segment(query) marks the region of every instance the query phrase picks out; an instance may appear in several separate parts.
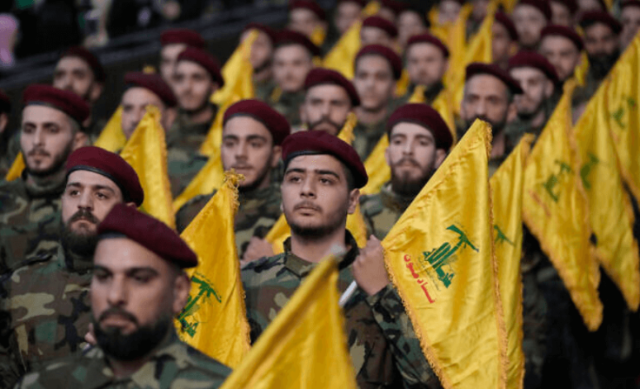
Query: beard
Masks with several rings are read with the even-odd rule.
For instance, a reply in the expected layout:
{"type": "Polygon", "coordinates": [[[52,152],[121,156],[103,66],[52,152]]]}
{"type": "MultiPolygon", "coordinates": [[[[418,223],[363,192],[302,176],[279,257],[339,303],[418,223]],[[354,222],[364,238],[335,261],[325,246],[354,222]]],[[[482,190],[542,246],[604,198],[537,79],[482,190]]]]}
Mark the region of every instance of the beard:
{"type": "Polygon", "coordinates": [[[310,123],[306,123],[309,130],[315,130],[319,125],[324,124],[328,124],[333,127],[335,128],[335,133],[331,133],[331,135],[337,136],[341,130],[344,126],[345,123],[340,124],[333,122],[328,118],[324,117],[319,120],[310,123]]]}
{"type": "Polygon", "coordinates": [[[518,117],[521,119],[525,121],[530,120],[532,119],[542,111],[543,111],[544,107],[544,101],[543,101],[539,103],[539,105],[532,110],[527,112],[518,112],[518,117]]]}
{"type": "MultiPolygon", "coordinates": [[[[336,230],[345,228],[346,218],[348,213],[346,208],[343,210],[339,210],[333,213],[331,218],[324,225],[308,226],[302,226],[294,221],[289,221],[292,234],[296,235],[307,240],[317,240],[328,236],[335,232],[336,230]]],[[[314,206],[322,213],[323,213],[321,208],[316,205],[314,206]]],[[[305,203],[299,203],[296,207],[297,207],[305,203]]]]}
{"type": "Polygon", "coordinates": [[[25,155],[23,153],[23,158],[26,168],[25,168],[28,174],[34,177],[43,178],[50,176],[64,169],[68,156],[71,154],[73,146],[72,142],[70,142],[61,153],[53,157],[53,162],[49,168],[42,170],[37,170],[31,169],[27,161],[27,156],[33,154],[37,151],[44,153],[48,156],[52,155],[45,150],[35,148],[31,150],[25,155]]]}
{"type": "Polygon", "coordinates": [[[588,55],[589,64],[590,70],[594,77],[598,80],[604,79],[615,64],[620,56],[620,50],[616,50],[611,54],[599,54],[595,56],[588,55]]]}
{"type": "Polygon", "coordinates": [[[393,192],[402,196],[409,197],[414,197],[418,195],[422,189],[431,178],[435,172],[434,163],[431,163],[427,168],[421,168],[417,162],[409,158],[404,158],[392,166],[392,172],[391,185],[393,192]],[[416,178],[412,178],[409,172],[405,172],[397,174],[395,172],[395,166],[408,162],[419,168],[420,168],[422,174],[416,178]]]}
{"type": "Polygon", "coordinates": [[[477,116],[471,119],[466,121],[467,130],[469,129],[475,120],[478,119],[482,120],[488,123],[492,126],[492,132],[493,136],[495,136],[503,131],[506,126],[507,122],[507,116],[505,112],[505,115],[500,121],[496,122],[489,119],[483,116],[477,116]]]}
{"type": "Polygon", "coordinates": [[[209,97],[213,93],[211,88],[203,97],[200,103],[196,108],[190,109],[182,109],[186,114],[192,116],[200,113],[204,111],[210,107],[209,102],[209,97]]]}
{"type": "Polygon", "coordinates": [[[264,61],[264,62],[253,69],[254,74],[260,73],[272,67],[272,60],[270,59],[268,59],[264,61]]]}
{"type": "Polygon", "coordinates": [[[70,228],[71,224],[77,220],[84,219],[96,225],[100,222],[91,212],[84,209],[82,209],[77,212],[66,222],[61,224],[61,238],[62,246],[71,252],[84,257],[92,256],[95,250],[98,240],[97,232],[78,233],[70,228]]]}
{"type": "Polygon", "coordinates": [[[260,187],[266,180],[270,179],[271,165],[270,167],[269,162],[272,158],[271,153],[267,161],[267,162],[262,169],[257,172],[256,179],[252,182],[245,185],[241,180],[240,185],[238,188],[239,193],[247,193],[252,191],[260,187]]]}

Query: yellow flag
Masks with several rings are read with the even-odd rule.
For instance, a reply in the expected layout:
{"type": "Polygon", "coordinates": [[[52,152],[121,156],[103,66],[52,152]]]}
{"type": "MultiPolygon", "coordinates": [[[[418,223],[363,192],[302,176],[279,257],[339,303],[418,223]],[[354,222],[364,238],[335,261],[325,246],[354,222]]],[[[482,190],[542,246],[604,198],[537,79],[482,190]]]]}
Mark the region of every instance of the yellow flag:
{"type": "Polygon", "coordinates": [[[167,168],[167,154],[165,136],[165,132],[160,123],[160,112],[156,106],[147,106],[147,111],[121,152],[121,157],[129,163],[137,173],[145,195],[141,210],[175,229],[175,222],[170,185],[167,168]]]}
{"type": "Polygon", "coordinates": [[[123,148],[127,141],[124,133],[122,129],[122,106],[119,106],[107,123],[94,144],[94,146],[102,148],[108,151],[115,152],[123,148]]]}
{"type": "Polygon", "coordinates": [[[609,86],[609,79],[605,79],[588,104],[584,113],[574,128],[574,132],[578,147],[580,164],[579,171],[588,198],[591,227],[596,237],[596,255],[605,270],[621,291],[630,309],[636,312],[640,303],[640,260],[637,243],[633,235],[633,225],[634,217],[631,203],[620,175],[614,146],[608,128],[607,90],[609,86]]]}
{"type": "Polygon", "coordinates": [[[284,241],[291,235],[291,231],[283,212],[278,219],[266,236],[265,235],[265,240],[270,243],[271,243],[274,253],[278,254],[284,252],[284,241]]]}
{"type": "Polygon", "coordinates": [[[444,41],[448,48],[451,54],[449,60],[449,67],[445,76],[445,86],[452,88],[455,84],[455,80],[460,77],[460,72],[464,73],[466,49],[467,49],[466,32],[466,26],[468,18],[472,11],[472,5],[469,4],[464,5],[459,14],[458,18],[450,27],[446,27],[447,32],[447,36],[444,41]]]}
{"type": "Polygon", "coordinates": [[[258,31],[252,30],[245,40],[239,44],[237,48],[223,67],[221,71],[225,82],[224,87],[215,92],[211,97],[211,101],[219,106],[226,104],[232,100],[236,100],[249,99],[255,97],[253,78],[253,68],[250,62],[251,48],[258,35],[258,31]]]}
{"type": "Polygon", "coordinates": [[[406,69],[403,69],[400,79],[396,82],[396,86],[395,91],[394,93],[396,97],[400,97],[405,96],[408,92],[409,87],[411,80],[410,82],[410,77],[406,69]]]}
{"type": "Polygon", "coordinates": [[[493,228],[488,172],[488,157],[491,141],[491,129],[487,123],[477,120],[408,208],[383,241],[386,263],[392,280],[402,299],[428,361],[438,376],[444,388],[506,388],[507,370],[507,341],[497,277],[497,266],[493,248],[493,228]]]}
{"type": "Polygon", "coordinates": [[[355,113],[351,112],[348,116],[346,121],[343,127],[338,134],[338,138],[351,145],[356,137],[353,132],[355,127],[357,123],[357,117],[355,113]]]}
{"type": "Polygon", "coordinates": [[[224,179],[224,170],[219,153],[216,153],[210,157],[207,162],[179,196],[173,201],[173,207],[176,212],[187,202],[196,196],[210,194],[221,185],[224,179]]]}
{"type": "Polygon", "coordinates": [[[599,271],[593,248],[590,243],[589,219],[587,201],[578,172],[574,169],[576,165],[575,142],[570,131],[571,121],[571,96],[573,88],[569,85],[529,156],[525,170],[525,183],[523,198],[523,220],[538,240],[544,252],[550,259],[563,281],[588,328],[593,331],[598,328],[602,320],[602,304],[598,298],[599,271]]]}
{"type": "Polygon", "coordinates": [[[5,178],[6,181],[12,181],[20,177],[22,173],[26,166],[24,160],[22,152],[19,152],[6,175],[5,178]]]}
{"type": "Polygon", "coordinates": [[[314,30],[310,38],[310,39],[316,46],[320,47],[323,45],[326,38],[326,31],[323,27],[319,26],[314,29],[314,30]]]}
{"type": "Polygon", "coordinates": [[[361,189],[361,194],[375,194],[379,192],[383,185],[391,179],[391,170],[387,163],[385,156],[386,149],[388,148],[389,144],[388,136],[385,133],[380,140],[364,163],[369,179],[367,185],[361,189]]]}
{"type": "Polygon", "coordinates": [[[213,123],[208,133],[199,150],[200,154],[211,157],[218,153],[221,147],[222,142],[223,124],[224,114],[229,107],[240,99],[233,99],[223,106],[219,108],[213,123]]]}
{"type": "Polygon", "coordinates": [[[578,85],[583,86],[585,85],[586,77],[589,67],[588,55],[584,51],[581,55],[581,62],[576,68],[574,73],[574,77],[578,85]]]}
{"type": "Polygon", "coordinates": [[[234,231],[234,220],[238,205],[237,187],[239,176],[234,173],[227,173],[224,184],[183,232],[181,236],[198,255],[200,264],[189,272],[192,284],[189,298],[185,307],[179,316],[176,324],[181,339],[211,357],[233,368],[237,367],[250,349],[249,327],[246,317],[246,310],[244,300],[244,292],[240,276],[240,263],[237,256],[234,231]]]}
{"type": "MultiPolygon", "coordinates": [[[[454,143],[454,146],[457,141],[457,134],[455,128],[455,121],[452,106],[452,97],[448,90],[445,87],[438,95],[432,104],[432,108],[438,112],[447,125],[453,137],[454,143]]],[[[426,101],[424,94],[425,92],[425,87],[418,85],[414,90],[414,92],[407,102],[410,103],[425,103],[426,101]]]]}
{"type": "Polygon", "coordinates": [[[241,365],[237,367],[222,385],[220,389],[291,389],[295,388],[316,389],[334,388],[355,389],[357,385],[344,333],[344,319],[338,303],[339,298],[337,284],[338,276],[337,261],[332,258],[322,262],[307,278],[257,341],[241,365]]]}
{"type": "Polygon", "coordinates": [[[524,180],[524,164],[530,150],[533,135],[527,134],[490,179],[494,220],[494,241],[496,257],[498,265],[498,277],[508,340],[508,349],[507,354],[509,363],[507,388],[518,389],[523,388],[525,357],[522,349],[523,331],[523,321],[522,298],[523,291],[520,266],[523,236],[521,211],[522,207],[522,192],[524,180]]]}

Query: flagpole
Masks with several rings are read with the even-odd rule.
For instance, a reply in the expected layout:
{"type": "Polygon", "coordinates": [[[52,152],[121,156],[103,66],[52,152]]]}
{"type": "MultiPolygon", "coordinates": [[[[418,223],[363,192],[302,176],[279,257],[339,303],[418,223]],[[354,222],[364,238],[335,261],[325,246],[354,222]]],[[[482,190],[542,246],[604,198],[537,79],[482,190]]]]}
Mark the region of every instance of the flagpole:
{"type": "Polygon", "coordinates": [[[341,296],[339,300],[339,306],[342,307],[348,302],[355,292],[358,286],[356,281],[354,280],[349,286],[346,290],[341,296]]]}

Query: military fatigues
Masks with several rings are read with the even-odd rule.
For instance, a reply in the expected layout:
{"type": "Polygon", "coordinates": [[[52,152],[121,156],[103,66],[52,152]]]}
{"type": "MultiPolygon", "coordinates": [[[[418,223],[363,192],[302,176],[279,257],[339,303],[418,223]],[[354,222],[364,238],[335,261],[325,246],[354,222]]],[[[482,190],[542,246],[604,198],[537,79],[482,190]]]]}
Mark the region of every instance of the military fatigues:
{"type": "Polygon", "coordinates": [[[256,99],[266,103],[270,103],[269,99],[275,88],[273,81],[270,79],[263,82],[254,82],[255,97],[256,99]]]}
{"type": "Polygon", "coordinates": [[[88,295],[92,274],[92,258],[83,258],[71,253],[66,254],[60,246],[55,254],[46,254],[28,259],[25,265],[4,276],[0,285],[0,335],[0,387],[8,387],[26,372],[37,370],[53,359],[67,356],[81,349],[90,321],[90,303],[88,295]]]}
{"type": "Polygon", "coordinates": [[[352,145],[357,152],[363,162],[369,156],[382,137],[386,132],[386,124],[387,120],[385,119],[377,123],[368,125],[358,121],[354,128],[353,133],[355,137],[352,145]]]}
{"type": "MultiPolygon", "coordinates": [[[[419,343],[401,300],[395,288],[390,284],[373,296],[369,296],[359,288],[344,307],[348,345],[360,388],[440,388],[440,383],[424,356],[419,343]]],[[[245,289],[247,314],[251,329],[251,337],[254,342],[284,306],[315,265],[295,256],[290,250],[290,240],[285,241],[285,253],[251,263],[242,270],[242,278],[245,289]]],[[[340,264],[339,289],[343,293],[354,279],[350,268],[358,253],[357,243],[347,231],[347,244],[351,248],[340,264]]]]}
{"type": "Polygon", "coordinates": [[[131,389],[140,388],[219,388],[230,373],[230,369],[180,341],[175,333],[171,332],[146,363],[131,376],[124,378],[115,378],[114,373],[102,351],[97,346],[83,353],[76,353],[69,357],[52,362],[45,368],[30,374],[21,379],[16,388],[83,388],[87,389],[98,388],[104,389],[109,388],[131,389]]]}
{"type": "Polygon", "coordinates": [[[361,212],[368,230],[368,234],[372,234],[381,240],[385,238],[388,233],[397,221],[415,198],[401,196],[393,192],[391,188],[391,184],[388,183],[383,186],[378,194],[362,196],[360,202],[361,208],[361,212]]]}
{"type": "Polygon", "coordinates": [[[284,116],[292,127],[301,127],[300,106],[304,101],[306,94],[304,90],[299,92],[293,93],[283,92],[278,96],[274,96],[273,92],[269,99],[268,104],[275,110],[284,116]]]}
{"type": "MultiPolygon", "coordinates": [[[[262,189],[257,189],[250,192],[240,192],[239,197],[239,207],[235,217],[234,226],[236,245],[239,257],[242,258],[251,238],[255,236],[264,238],[281,215],[281,193],[278,185],[274,183],[267,187],[262,189]]],[[[214,194],[197,196],[185,204],[176,214],[176,224],[179,232],[182,232],[202,209],[214,194]]]]}

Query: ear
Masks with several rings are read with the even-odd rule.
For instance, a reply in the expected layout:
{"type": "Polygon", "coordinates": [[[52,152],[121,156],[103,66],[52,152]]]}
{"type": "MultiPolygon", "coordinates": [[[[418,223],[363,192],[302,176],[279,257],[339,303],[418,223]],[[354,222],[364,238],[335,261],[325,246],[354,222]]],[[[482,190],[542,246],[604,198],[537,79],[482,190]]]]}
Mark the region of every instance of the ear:
{"type": "Polygon", "coordinates": [[[507,112],[507,123],[512,123],[517,117],[517,110],[516,106],[514,102],[511,102],[508,107],[507,112]]]}
{"type": "Polygon", "coordinates": [[[93,103],[94,102],[98,100],[102,93],[104,88],[104,84],[100,83],[94,83],[91,88],[90,95],[90,99],[93,103]]]}
{"type": "Polygon", "coordinates": [[[360,195],[361,197],[360,190],[356,188],[351,191],[349,195],[349,201],[348,214],[354,214],[359,203],[360,195]]]}
{"type": "Polygon", "coordinates": [[[2,134],[5,130],[7,126],[8,122],[8,115],[5,113],[1,113],[0,116],[0,134],[2,134]]]}
{"type": "Polygon", "coordinates": [[[387,166],[391,166],[390,153],[389,148],[388,146],[385,150],[385,158],[387,165],[387,166]]]}
{"type": "Polygon", "coordinates": [[[271,165],[270,165],[272,169],[278,167],[279,162],[281,158],[282,152],[282,147],[279,145],[275,145],[277,146],[273,146],[272,150],[271,165]]]}
{"type": "Polygon", "coordinates": [[[127,203],[123,203],[128,207],[130,207],[138,209],[137,208],[137,206],[135,202],[125,202],[127,203]]]}
{"type": "Polygon", "coordinates": [[[163,113],[163,124],[165,128],[165,132],[169,131],[177,117],[177,108],[166,108],[163,113]]]}
{"type": "Polygon", "coordinates": [[[185,272],[181,271],[181,272],[176,278],[174,282],[174,296],[172,305],[173,313],[176,315],[180,313],[183,309],[187,302],[191,288],[191,284],[190,279],[185,272]]]}
{"type": "Polygon", "coordinates": [[[77,131],[74,135],[74,137],[72,141],[72,151],[74,151],[79,148],[86,146],[89,144],[89,139],[86,133],[85,133],[81,131],[77,131]]]}
{"type": "Polygon", "coordinates": [[[435,165],[434,166],[436,169],[440,167],[446,158],[447,154],[447,151],[444,149],[437,148],[436,151],[435,165]]]}

